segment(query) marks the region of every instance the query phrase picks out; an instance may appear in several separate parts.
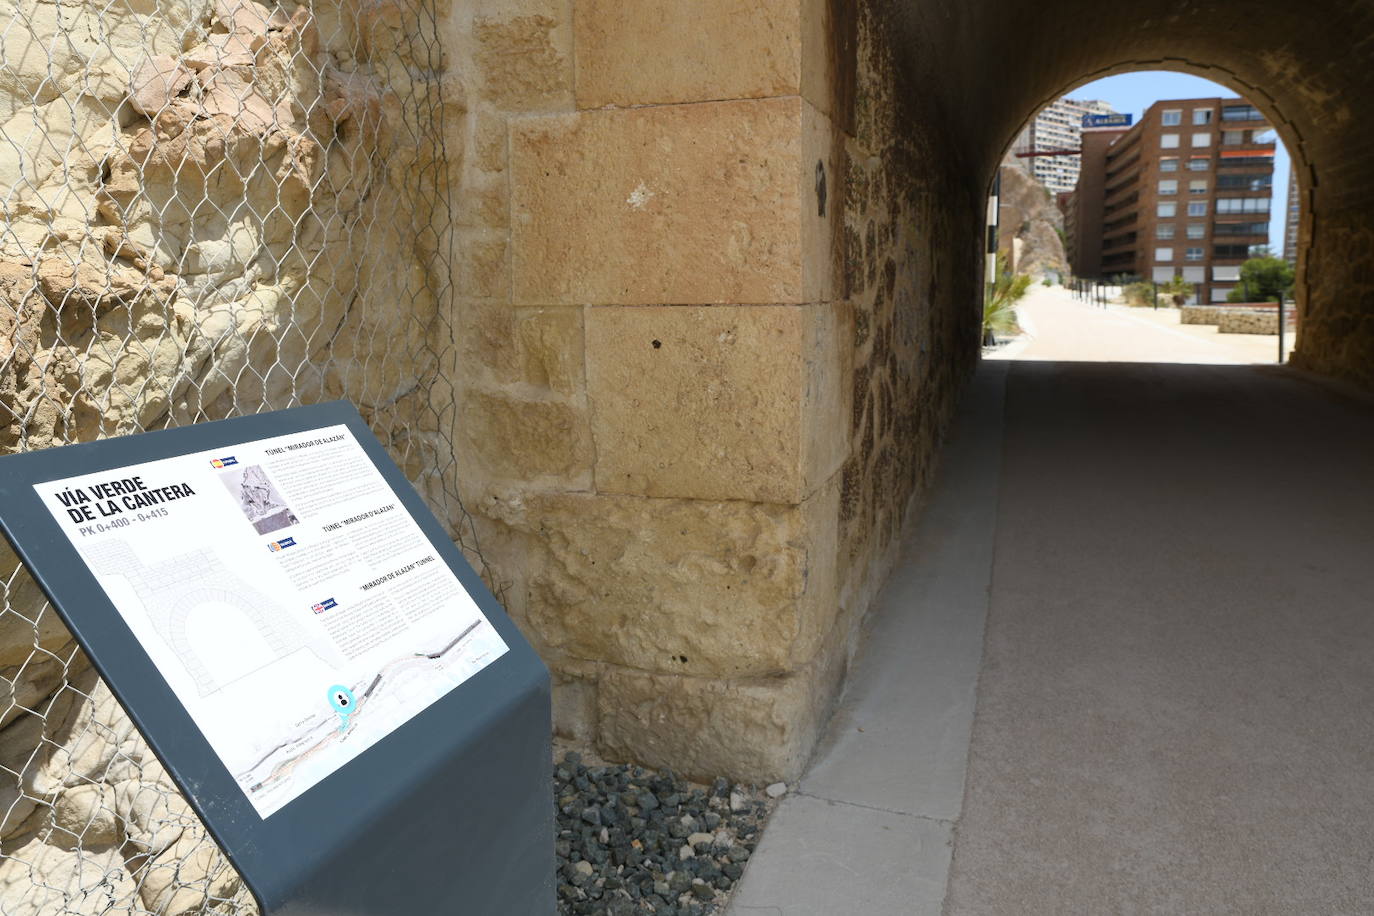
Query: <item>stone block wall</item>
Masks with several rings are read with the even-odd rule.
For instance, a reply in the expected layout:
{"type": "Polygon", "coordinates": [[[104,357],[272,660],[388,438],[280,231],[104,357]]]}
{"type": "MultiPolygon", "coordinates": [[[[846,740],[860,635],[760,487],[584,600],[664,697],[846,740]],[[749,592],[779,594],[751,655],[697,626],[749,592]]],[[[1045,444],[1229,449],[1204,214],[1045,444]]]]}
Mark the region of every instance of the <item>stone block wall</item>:
{"type": "MultiPolygon", "coordinates": [[[[1278,335],[1278,311],[1276,307],[1233,305],[1185,306],[1181,309],[1181,324],[1216,325],[1221,333],[1278,335]]],[[[1297,327],[1296,310],[1290,307],[1285,312],[1285,320],[1288,330],[1293,331],[1297,327]]]]}
{"type": "Polygon", "coordinates": [[[1276,309],[1222,309],[1216,322],[1220,333],[1278,335],[1278,314],[1276,309]]]}
{"type": "Polygon", "coordinates": [[[953,318],[955,262],[936,254],[931,237],[949,217],[910,165],[919,160],[883,28],[874,9],[820,0],[565,2],[476,3],[470,17],[456,16],[452,48],[465,61],[472,120],[459,196],[467,250],[488,280],[461,291],[456,306],[466,362],[458,367],[463,490],[506,604],[555,673],[557,728],[610,756],[672,767],[691,774],[772,780],[799,774],[842,679],[858,621],[891,562],[901,521],[928,474],[933,449],[976,350],[976,335],[953,318]],[[522,56],[542,62],[513,95],[511,66],[522,56]]]}
{"type": "Polygon", "coordinates": [[[1200,305],[1194,306],[1185,305],[1180,310],[1180,320],[1182,324],[1211,325],[1217,325],[1220,321],[1220,314],[1224,309],[1218,306],[1204,306],[1200,305]]]}

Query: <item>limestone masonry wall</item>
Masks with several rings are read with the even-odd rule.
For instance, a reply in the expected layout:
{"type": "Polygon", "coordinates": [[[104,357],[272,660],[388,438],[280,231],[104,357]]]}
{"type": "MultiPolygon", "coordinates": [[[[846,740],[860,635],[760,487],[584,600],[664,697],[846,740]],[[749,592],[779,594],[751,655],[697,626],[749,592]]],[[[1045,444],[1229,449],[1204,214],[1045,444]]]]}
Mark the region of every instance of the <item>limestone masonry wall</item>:
{"type": "Polygon", "coordinates": [[[459,207],[465,264],[457,307],[463,347],[461,434],[465,494],[509,609],[554,671],[557,728],[611,756],[673,767],[690,774],[772,780],[799,774],[838,689],[858,621],[889,564],[905,509],[924,482],[933,448],[976,347],[976,335],[952,318],[959,265],[934,253],[948,210],[912,170],[920,160],[884,29],[869,6],[803,0],[669,2],[665,0],[477,2],[452,39],[456,56],[469,61],[471,123],[459,207]]]}
{"type": "MultiPolygon", "coordinates": [[[[1220,333],[1232,333],[1278,335],[1278,307],[1260,307],[1237,305],[1217,305],[1213,306],[1184,306],[1181,310],[1181,324],[1217,325],[1220,333]]],[[[1290,307],[1285,311],[1285,322],[1290,332],[1296,328],[1296,311],[1290,307]]]]}

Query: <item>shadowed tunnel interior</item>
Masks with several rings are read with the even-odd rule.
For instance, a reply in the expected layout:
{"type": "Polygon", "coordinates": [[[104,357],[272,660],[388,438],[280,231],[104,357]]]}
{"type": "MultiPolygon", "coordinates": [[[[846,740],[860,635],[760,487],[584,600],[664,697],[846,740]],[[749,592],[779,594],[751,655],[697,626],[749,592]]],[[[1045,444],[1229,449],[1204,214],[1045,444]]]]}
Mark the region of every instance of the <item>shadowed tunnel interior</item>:
{"type": "MultiPolygon", "coordinates": [[[[908,90],[902,93],[928,157],[918,157],[917,168],[930,171],[926,179],[958,187],[971,198],[968,213],[982,215],[973,203],[985,193],[1002,154],[1022,125],[1041,107],[1085,81],[1129,70],[1166,69],[1188,72],[1221,83],[1252,101],[1272,120],[1292,155],[1302,200],[1297,295],[1302,332],[1295,365],[1374,387],[1374,121],[1364,114],[1374,110],[1374,4],[1367,2],[1249,3],[1236,0],[1146,0],[1127,5],[1077,1],[1029,5],[980,0],[958,3],[890,0],[888,12],[895,32],[896,65],[908,90]]],[[[961,243],[975,251],[984,228],[970,219],[961,243]]]]}

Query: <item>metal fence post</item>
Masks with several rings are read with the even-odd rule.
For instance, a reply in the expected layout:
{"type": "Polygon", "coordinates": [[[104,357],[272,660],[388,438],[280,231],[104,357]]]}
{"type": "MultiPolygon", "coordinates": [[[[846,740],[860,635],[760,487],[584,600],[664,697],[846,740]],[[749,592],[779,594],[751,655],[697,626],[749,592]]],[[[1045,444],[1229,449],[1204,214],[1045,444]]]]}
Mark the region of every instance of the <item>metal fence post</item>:
{"type": "Polygon", "coordinates": [[[1282,365],[1285,361],[1285,334],[1286,326],[1285,317],[1284,298],[1282,293],[1277,295],[1278,327],[1278,363],[1282,365]]]}

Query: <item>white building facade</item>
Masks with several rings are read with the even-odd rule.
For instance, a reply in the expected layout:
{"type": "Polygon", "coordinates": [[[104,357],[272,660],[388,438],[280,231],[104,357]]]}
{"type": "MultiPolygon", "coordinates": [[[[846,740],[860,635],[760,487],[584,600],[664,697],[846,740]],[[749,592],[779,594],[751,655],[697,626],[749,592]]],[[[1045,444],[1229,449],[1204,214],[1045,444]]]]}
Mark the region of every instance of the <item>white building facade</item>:
{"type": "MultiPolygon", "coordinates": [[[[1107,102],[1096,100],[1079,100],[1063,98],[1043,108],[1018,137],[1013,146],[1013,153],[1050,152],[1080,148],[1082,124],[1085,115],[1114,114],[1115,110],[1107,102]]],[[[1078,155],[1056,155],[1051,156],[1017,157],[1015,161],[1054,194],[1071,192],[1076,187],[1082,161],[1078,155]]]]}

